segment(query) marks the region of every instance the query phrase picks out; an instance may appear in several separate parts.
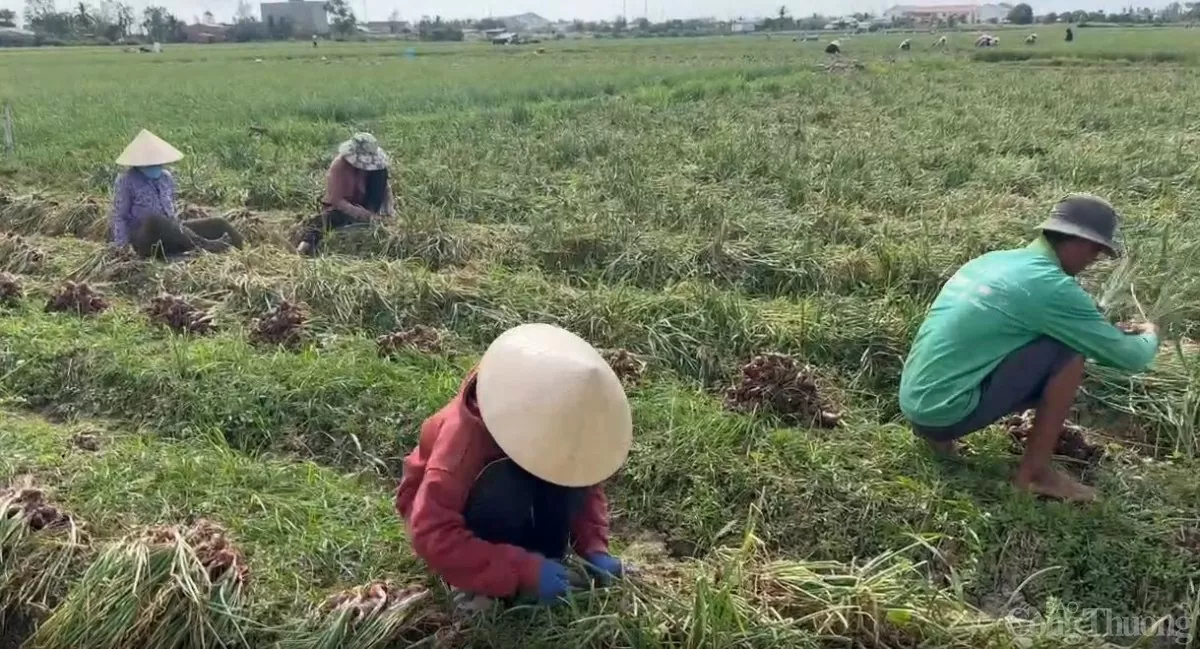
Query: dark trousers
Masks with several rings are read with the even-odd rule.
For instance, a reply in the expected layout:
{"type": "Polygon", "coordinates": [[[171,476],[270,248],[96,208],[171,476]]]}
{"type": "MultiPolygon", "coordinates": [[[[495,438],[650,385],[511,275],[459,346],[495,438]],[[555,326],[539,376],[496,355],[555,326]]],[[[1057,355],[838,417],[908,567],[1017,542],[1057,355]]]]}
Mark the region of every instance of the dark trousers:
{"type": "Polygon", "coordinates": [[[361,223],[361,221],[341,211],[333,210],[324,213],[306,222],[300,241],[310,243],[314,248],[318,246],[327,231],[361,223]]]}
{"type": "Polygon", "coordinates": [[[181,221],[166,216],[157,216],[144,219],[131,238],[132,246],[139,256],[146,258],[156,256],[163,257],[175,255],[198,249],[214,252],[226,252],[232,247],[241,248],[244,244],[244,239],[227,219],[218,217],[204,218],[181,221]]]}
{"type": "Polygon", "coordinates": [[[563,487],[546,482],[526,472],[510,459],[504,458],[490,463],[480,474],[470,491],[464,513],[467,527],[478,537],[488,542],[514,545],[552,559],[562,559],[568,550],[571,522],[581,510],[586,498],[586,489],[563,487]]]}
{"type": "Polygon", "coordinates": [[[928,427],[913,423],[914,432],[920,436],[935,441],[950,441],[985,428],[1005,416],[1038,407],[1047,383],[1080,354],[1058,340],[1043,336],[1009,354],[984,380],[980,387],[980,400],[974,411],[958,423],[943,427],[928,427]]]}

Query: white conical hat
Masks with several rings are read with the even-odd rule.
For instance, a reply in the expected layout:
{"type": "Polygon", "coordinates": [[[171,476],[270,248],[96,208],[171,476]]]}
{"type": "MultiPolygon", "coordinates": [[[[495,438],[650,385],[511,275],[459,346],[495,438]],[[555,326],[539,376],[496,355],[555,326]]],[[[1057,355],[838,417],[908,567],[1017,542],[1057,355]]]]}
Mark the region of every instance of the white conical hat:
{"type": "Polygon", "coordinates": [[[491,344],[478,366],[476,392],[482,419],[500,448],[523,469],[547,482],[568,487],[590,486],[606,480],[624,464],[632,444],[632,415],[621,382],[606,362],[590,344],[570,332],[548,324],[526,324],[506,331],[491,344]]]}
{"type": "Polygon", "coordinates": [[[116,160],[117,164],[129,167],[138,167],[171,164],[184,158],[181,152],[165,141],[147,130],[143,129],[124,150],[116,160]]]}

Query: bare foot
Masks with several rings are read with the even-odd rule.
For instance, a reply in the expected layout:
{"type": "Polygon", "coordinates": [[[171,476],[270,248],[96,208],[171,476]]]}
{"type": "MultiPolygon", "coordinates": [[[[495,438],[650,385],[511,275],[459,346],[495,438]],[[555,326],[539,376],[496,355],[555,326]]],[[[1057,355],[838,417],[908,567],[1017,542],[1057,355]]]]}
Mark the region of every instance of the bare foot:
{"type": "Polygon", "coordinates": [[[1092,502],[1096,500],[1097,494],[1094,488],[1081,484],[1073,478],[1053,468],[1047,468],[1032,481],[1024,481],[1019,478],[1014,480],[1014,485],[1018,488],[1034,494],[1063,500],[1079,502],[1092,502]]]}
{"type": "Polygon", "coordinates": [[[948,440],[940,441],[927,439],[926,441],[931,449],[939,456],[947,458],[955,458],[960,456],[958,444],[956,440],[948,440]]]}
{"type": "Polygon", "coordinates": [[[486,613],[492,609],[495,604],[495,600],[490,597],[457,589],[453,589],[453,595],[454,607],[456,615],[460,617],[467,618],[486,613]]]}

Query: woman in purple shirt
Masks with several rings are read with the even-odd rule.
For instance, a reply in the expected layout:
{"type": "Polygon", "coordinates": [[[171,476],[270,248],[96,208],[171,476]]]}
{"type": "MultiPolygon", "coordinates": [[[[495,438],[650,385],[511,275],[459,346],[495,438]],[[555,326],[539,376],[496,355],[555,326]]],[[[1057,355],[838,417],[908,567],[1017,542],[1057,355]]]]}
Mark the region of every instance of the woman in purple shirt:
{"type": "Polygon", "coordinates": [[[114,186],[111,221],[113,244],[118,247],[131,246],[142,257],[175,255],[198,249],[216,253],[228,251],[232,247],[242,248],[243,238],[229,222],[222,218],[204,218],[181,221],[177,218],[174,203],[175,181],[164,166],[178,161],[184,156],[176,148],[144,129],[127,147],[116,162],[130,168],[118,176],[114,186]]]}

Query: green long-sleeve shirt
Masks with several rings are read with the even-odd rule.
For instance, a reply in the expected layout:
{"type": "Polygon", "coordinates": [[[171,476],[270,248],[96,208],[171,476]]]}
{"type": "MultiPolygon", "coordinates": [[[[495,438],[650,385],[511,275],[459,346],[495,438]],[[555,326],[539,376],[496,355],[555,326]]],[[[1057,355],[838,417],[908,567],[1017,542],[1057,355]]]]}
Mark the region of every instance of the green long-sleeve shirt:
{"type": "Polygon", "coordinates": [[[1077,281],[1063,271],[1050,244],[1041,236],[1026,248],[988,253],[965,264],[947,282],[933,304],[917,335],[903,369],[900,388],[900,407],[907,418],[914,423],[932,427],[949,426],[962,420],[978,406],[981,382],[1010,354],[1041,336],[1052,337],[1098,363],[1131,371],[1141,371],[1153,361],[1159,341],[1155,334],[1128,335],[1109,323],[1077,281]]]}

